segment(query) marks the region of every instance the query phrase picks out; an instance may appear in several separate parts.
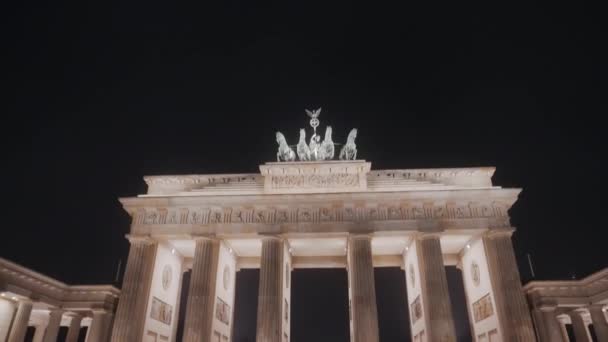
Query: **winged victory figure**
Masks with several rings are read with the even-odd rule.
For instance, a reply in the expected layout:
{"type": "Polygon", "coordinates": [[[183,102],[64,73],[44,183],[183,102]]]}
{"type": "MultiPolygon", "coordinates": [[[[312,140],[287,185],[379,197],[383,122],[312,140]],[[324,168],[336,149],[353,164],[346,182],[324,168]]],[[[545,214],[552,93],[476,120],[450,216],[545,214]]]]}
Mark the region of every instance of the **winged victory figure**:
{"type": "Polygon", "coordinates": [[[300,129],[300,136],[299,141],[296,148],[297,152],[297,155],[300,161],[309,161],[310,159],[310,149],[308,145],[306,143],[305,136],[306,134],[304,129],[300,129]]]}
{"type": "Polygon", "coordinates": [[[311,117],[311,119],[315,119],[320,115],[322,108],[318,108],[318,109],[310,111],[311,110],[305,110],[309,117],[311,117]]]}
{"type": "Polygon", "coordinates": [[[340,152],[339,157],[340,160],[354,160],[356,159],[357,151],[355,141],[357,134],[357,129],[353,128],[350,132],[348,136],[346,144],[343,146],[340,152]]]}
{"type": "Polygon", "coordinates": [[[332,137],[332,128],[331,126],[327,126],[325,133],[325,137],[321,145],[320,151],[321,157],[320,159],[324,160],[328,160],[333,159],[335,151],[334,142],[333,144],[332,137]]]}
{"type": "Polygon", "coordinates": [[[279,146],[278,148],[277,155],[277,160],[278,162],[285,161],[294,161],[296,156],[295,153],[292,148],[288,145],[286,140],[284,136],[281,132],[276,132],[276,139],[279,146]]]}

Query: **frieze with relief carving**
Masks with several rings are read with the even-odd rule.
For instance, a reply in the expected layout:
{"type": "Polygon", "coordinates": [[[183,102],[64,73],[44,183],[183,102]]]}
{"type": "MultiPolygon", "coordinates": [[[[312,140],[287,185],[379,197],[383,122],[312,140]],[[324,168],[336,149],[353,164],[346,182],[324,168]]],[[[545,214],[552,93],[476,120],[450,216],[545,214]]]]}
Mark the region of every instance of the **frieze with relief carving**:
{"type": "Polygon", "coordinates": [[[134,224],[139,225],[187,224],[192,225],[223,224],[272,224],[297,223],[350,222],[427,220],[449,220],[483,218],[493,218],[495,226],[509,226],[508,205],[500,202],[486,203],[470,202],[465,204],[446,203],[448,204],[420,203],[393,205],[386,204],[370,207],[364,207],[349,205],[335,205],[324,207],[306,206],[289,208],[277,207],[242,208],[244,207],[202,208],[193,207],[187,208],[142,208],[135,212],[134,224]]]}
{"type": "Polygon", "coordinates": [[[271,179],[272,187],[276,189],[287,188],[289,189],[294,188],[313,188],[356,187],[360,186],[360,178],[358,174],[327,174],[323,175],[315,174],[303,174],[299,175],[273,175],[271,179]]]}

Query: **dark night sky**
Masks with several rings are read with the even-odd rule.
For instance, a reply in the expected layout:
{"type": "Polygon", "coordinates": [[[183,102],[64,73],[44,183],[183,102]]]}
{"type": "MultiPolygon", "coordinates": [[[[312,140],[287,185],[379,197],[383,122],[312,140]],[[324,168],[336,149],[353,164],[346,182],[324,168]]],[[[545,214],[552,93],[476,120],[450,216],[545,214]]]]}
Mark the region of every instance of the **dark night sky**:
{"type": "Polygon", "coordinates": [[[3,126],[8,192],[0,255],[69,283],[112,283],[118,258],[126,258],[129,221],[116,198],[145,192],[143,174],[256,172],[259,164],[275,158],[274,131],[279,129],[294,143],[299,128],[308,124],[303,109],[323,106],[322,125],[333,125],[336,141],[343,141],[349,128],[359,126],[359,156],[372,162],[372,168],[402,168],[496,166],[495,184],[525,189],[511,212],[517,230],[514,241],[523,279],[531,279],[524,254],[531,253],[539,279],[581,277],[608,265],[604,197],[606,188],[603,114],[607,113],[608,56],[603,50],[608,32],[598,7],[580,2],[409,2],[396,8],[393,2],[310,1],[250,1],[232,0],[217,2],[116,1],[24,2],[11,14],[7,68],[11,89],[3,126]]]}

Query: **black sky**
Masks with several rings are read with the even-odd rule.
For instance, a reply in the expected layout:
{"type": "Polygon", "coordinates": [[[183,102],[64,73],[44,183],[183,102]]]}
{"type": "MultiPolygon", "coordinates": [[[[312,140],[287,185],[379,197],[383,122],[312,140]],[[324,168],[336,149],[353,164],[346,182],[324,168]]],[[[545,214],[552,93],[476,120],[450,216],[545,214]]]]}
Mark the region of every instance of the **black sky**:
{"type": "Polygon", "coordinates": [[[531,253],[538,279],[581,277],[608,265],[605,216],[606,158],[604,117],[608,76],[605,17],[593,2],[405,2],[397,6],[391,2],[311,1],[228,1],[216,2],[105,1],[21,2],[11,16],[6,42],[11,62],[5,64],[10,88],[3,126],[8,191],[0,255],[69,283],[112,283],[117,261],[126,257],[129,220],[116,198],[145,192],[142,175],[181,173],[256,172],[259,164],[275,158],[274,132],[281,129],[293,143],[299,128],[308,124],[303,109],[323,106],[322,125],[331,124],[339,142],[351,127],[359,127],[359,156],[372,162],[372,168],[402,168],[496,166],[495,184],[525,189],[511,212],[517,231],[513,239],[524,281],[531,278],[525,255],[531,253]]]}

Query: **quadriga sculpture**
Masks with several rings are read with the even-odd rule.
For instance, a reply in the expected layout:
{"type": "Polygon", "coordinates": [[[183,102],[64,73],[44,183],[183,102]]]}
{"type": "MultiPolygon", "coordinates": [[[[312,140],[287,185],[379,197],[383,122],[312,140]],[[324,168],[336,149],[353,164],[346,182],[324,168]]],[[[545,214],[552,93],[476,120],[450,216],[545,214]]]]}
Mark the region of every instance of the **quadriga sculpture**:
{"type": "Polygon", "coordinates": [[[357,129],[353,128],[350,132],[347,139],[347,143],[343,146],[340,152],[339,157],[340,160],[354,160],[356,159],[357,151],[355,141],[357,134],[357,129]]]}
{"type": "Polygon", "coordinates": [[[310,149],[308,145],[306,143],[305,136],[306,134],[304,129],[300,129],[300,135],[299,142],[298,142],[296,150],[297,150],[297,155],[300,161],[310,161],[310,149]]]}
{"type": "Polygon", "coordinates": [[[321,144],[320,152],[321,156],[320,160],[330,160],[334,158],[335,150],[334,144],[332,140],[332,128],[331,126],[327,126],[325,133],[325,137],[322,143],[321,144]]]}
{"type": "Polygon", "coordinates": [[[281,132],[276,132],[276,140],[279,146],[278,148],[277,155],[277,160],[278,162],[285,161],[294,161],[296,156],[295,153],[292,148],[288,145],[286,140],[284,136],[281,132]]]}

